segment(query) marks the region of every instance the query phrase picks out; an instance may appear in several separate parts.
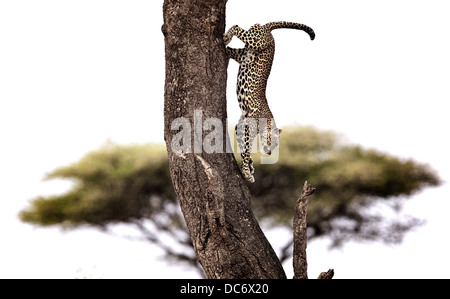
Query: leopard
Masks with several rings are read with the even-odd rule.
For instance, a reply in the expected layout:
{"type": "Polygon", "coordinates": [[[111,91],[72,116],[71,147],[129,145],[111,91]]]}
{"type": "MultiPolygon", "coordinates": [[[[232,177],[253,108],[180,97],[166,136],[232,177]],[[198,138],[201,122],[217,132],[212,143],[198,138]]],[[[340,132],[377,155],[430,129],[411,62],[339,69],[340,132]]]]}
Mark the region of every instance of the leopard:
{"type": "Polygon", "coordinates": [[[253,160],[251,156],[252,143],[259,132],[261,143],[261,151],[263,154],[270,155],[274,149],[278,147],[281,130],[277,128],[273,115],[269,107],[266,95],[267,83],[272,67],[275,50],[275,41],[271,31],[279,28],[295,29],[305,31],[309,36],[311,40],[315,40],[315,33],[312,28],[306,25],[293,22],[279,21],[277,22],[271,22],[264,25],[256,24],[252,26],[246,31],[237,25],[232,26],[223,36],[224,43],[226,47],[226,52],[228,57],[236,61],[239,65],[236,88],[237,97],[240,109],[242,113],[238,123],[235,128],[236,137],[241,156],[241,171],[244,178],[251,183],[255,183],[253,160]],[[234,35],[245,44],[244,48],[231,48],[227,46],[231,41],[234,35]]]}

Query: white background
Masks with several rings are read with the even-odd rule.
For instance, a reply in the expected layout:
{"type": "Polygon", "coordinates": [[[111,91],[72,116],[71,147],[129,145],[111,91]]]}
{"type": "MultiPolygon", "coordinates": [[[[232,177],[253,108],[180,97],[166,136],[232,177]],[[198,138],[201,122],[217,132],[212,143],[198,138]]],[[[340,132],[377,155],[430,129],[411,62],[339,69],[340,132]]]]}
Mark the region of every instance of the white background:
{"type": "MultiPolygon", "coordinates": [[[[0,2],[0,278],[68,278],[79,277],[130,278],[180,278],[197,277],[196,273],[176,265],[170,266],[162,260],[162,252],[148,243],[131,241],[87,228],[68,232],[55,228],[37,228],[20,222],[16,215],[33,197],[64,192],[71,183],[60,181],[42,181],[45,173],[78,160],[85,154],[110,140],[121,144],[163,142],[164,40],[160,30],[162,23],[162,1],[67,0],[41,1],[5,0],[0,2]]],[[[405,207],[405,212],[427,221],[425,225],[408,234],[401,245],[388,246],[378,243],[349,243],[339,250],[328,251],[326,239],[313,242],[308,246],[309,273],[312,278],[328,268],[335,268],[336,278],[448,278],[450,244],[448,239],[450,192],[448,184],[450,162],[448,141],[450,86],[450,21],[448,0],[307,1],[229,0],[227,6],[227,29],[236,23],[246,29],[255,24],[281,20],[305,23],[316,31],[316,41],[310,41],[306,33],[292,30],[274,30],[277,47],[274,64],[267,91],[269,103],[279,125],[311,125],[345,134],[349,141],[405,158],[411,158],[431,165],[445,182],[441,187],[428,189],[411,197],[405,207]]],[[[228,87],[228,111],[230,122],[237,121],[240,113],[234,91],[237,63],[230,62],[228,87]]],[[[272,242],[285,232],[268,234],[272,242]]],[[[127,233],[127,228],[122,226],[119,231],[127,233]]],[[[288,276],[292,273],[287,263],[288,276]]]]}

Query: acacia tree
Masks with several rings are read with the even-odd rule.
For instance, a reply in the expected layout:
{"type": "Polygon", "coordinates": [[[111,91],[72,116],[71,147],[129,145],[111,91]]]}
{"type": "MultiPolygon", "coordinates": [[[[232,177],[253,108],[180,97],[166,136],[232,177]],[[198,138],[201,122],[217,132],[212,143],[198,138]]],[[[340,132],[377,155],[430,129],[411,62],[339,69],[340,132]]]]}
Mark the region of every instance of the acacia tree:
{"type": "Polygon", "coordinates": [[[251,209],[251,195],[246,183],[242,179],[233,154],[226,152],[227,125],[226,98],[227,67],[228,62],[223,41],[223,35],[225,28],[225,12],[226,0],[165,0],[163,9],[164,23],[162,28],[165,38],[165,53],[166,65],[164,119],[165,130],[164,135],[168,153],[170,173],[176,195],[179,201],[197,257],[208,278],[286,278],[280,261],[261,230],[251,209]],[[203,126],[196,111],[201,111],[201,117],[219,119],[222,124],[222,147],[214,153],[207,153],[200,147],[203,143],[203,126]],[[193,140],[194,150],[177,151],[173,149],[175,132],[172,124],[178,119],[183,119],[193,124],[188,141],[193,140]]]}
{"type": "MultiPolygon", "coordinates": [[[[255,184],[248,184],[252,197],[252,209],[257,219],[267,229],[274,227],[292,230],[293,209],[296,197],[301,193],[300,182],[311,181],[317,188],[308,209],[308,241],[324,236],[331,241],[330,246],[339,246],[350,240],[381,241],[387,243],[398,243],[406,233],[422,221],[401,213],[401,208],[405,198],[427,187],[439,185],[440,179],[429,166],[410,160],[405,160],[377,151],[350,144],[334,132],[322,131],[308,127],[285,127],[280,142],[280,157],[276,164],[259,164],[259,159],[255,159],[255,184]],[[381,210],[371,208],[382,206],[381,210]]],[[[144,240],[161,247],[168,260],[187,263],[205,275],[198,263],[170,178],[166,146],[159,144],[123,146],[109,143],[89,153],[79,161],[54,170],[46,175],[46,179],[67,179],[73,181],[73,187],[64,194],[37,197],[32,200],[30,205],[21,211],[20,220],[40,226],[62,226],[67,229],[88,226],[114,234],[114,223],[124,223],[136,228],[141,235],[125,236],[134,240],[144,240]],[[176,242],[177,246],[168,245],[168,238],[176,242]]],[[[282,263],[292,256],[293,239],[288,237],[283,243],[273,244],[282,263]]]]}
{"type": "MultiPolygon", "coordinates": [[[[218,6],[212,1],[171,1],[163,7],[167,23],[162,27],[166,37],[167,75],[165,100],[166,148],[159,144],[124,146],[109,144],[88,154],[78,162],[52,171],[47,177],[74,180],[73,188],[64,194],[37,197],[19,215],[23,221],[43,226],[58,225],[67,228],[74,228],[86,225],[108,231],[110,226],[116,223],[127,223],[137,228],[146,240],[162,248],[169,259],[188,263],[205,274],[199,267],[197,260],[201,261],[209,277],[284,277],[273,251],[256,223],[253,214],[268,227],[279,226],[292,230],[292,219],[296,195],[302,193],[296,205],[294,221],[294,234],[297,243],[288,237],[285,244],[277,244],[280,263],[294,255],[296,278],[306,278],[306,260],[304,255],[306,244],[306,199],[313,189],[308,185],[298,188],[307,179],[318,187],[308,209],[308,240],[324,236],[332,240],[332,246],[338,246],[349,240],[373,240],[391,243],[400,242],[404,234],[421,221],[400,214],[402,199],[426,187],[439,185],[440,179],[428,166],[411,160],[402,160],[384,153],[349,144],[334,132],[322,131],[309,127],[283,128],[283,137],[280,141],[280,156],[277,164],[263,165],[256,158],[255,184],[243,183],[234,156],[224,153],[208,154],[202,151],[202,139],[208,139],[210,126],[203,126],[200,118],[217,117],[215,135],[226,136],[225,84],[227,60],[223,52],[222,34],[224,29],[224,3],[218,6]],[[181,152],[177,149],[179,130],[189,134],[183,134],[194,153],[181,152]],[[394,215],[381,214],[368,209],[379,204],[392,208],[394,215]],[[177,198],[181,204],[189,232],[179,211],[177,198]],[[165,241],[169,237],[180,246],[169,246],[165,241]],[[253,212],[250,208],[250,193],[252,197],[253,212]]],[[[223,139],[214,146],[222,145],[227,143],[223,139]]]]}

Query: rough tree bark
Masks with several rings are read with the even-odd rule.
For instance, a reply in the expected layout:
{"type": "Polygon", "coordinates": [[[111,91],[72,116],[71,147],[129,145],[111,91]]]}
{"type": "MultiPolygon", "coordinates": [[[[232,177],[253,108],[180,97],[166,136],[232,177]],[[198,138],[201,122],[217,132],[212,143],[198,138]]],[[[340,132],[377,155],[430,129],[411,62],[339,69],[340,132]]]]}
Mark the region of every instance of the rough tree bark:
{"type": "Polygon", "coordinates": [[[192,153],[181,153],[172,149],[172,141],[178,131],[171,129],[173,121],[182,117],[189,120],[192,130],[191,139],[196,146],[201,145],[202,139],[208,132],[201,133],[202,125],[198,118],[194,121],[195,110],[203,119],[214,118],[221,119],[223,135],[227,139],[226,87],[228,62],[223,41],[223,35],[225,28],[225,12],[226,0],[165,0],[163,8],[164,24],[162,28],[165,38],[165,53],[166,65],[164,119],[165,130],[164,135],[167,147],[171,177],[197,256],[208,278],[286,278],[283,268],[273,249],[262,232],[252,212],[250,192],[242,178],[233,154],[224,152],[208,154],[192,145],[192,153]],[[201,134],[194,134],[195,130],[201,134]]]}
{"type": "Polygon", "coordinates": [[[316,189],[306,182],[305,183],[300,197],[297,201],[293,222],[293,238],[294,242],[293,247],[293,257],[294,279],[307,279],[307,260],[306,256],[307,238],[307,213],[308,199],[314,192],[316,189]]]}

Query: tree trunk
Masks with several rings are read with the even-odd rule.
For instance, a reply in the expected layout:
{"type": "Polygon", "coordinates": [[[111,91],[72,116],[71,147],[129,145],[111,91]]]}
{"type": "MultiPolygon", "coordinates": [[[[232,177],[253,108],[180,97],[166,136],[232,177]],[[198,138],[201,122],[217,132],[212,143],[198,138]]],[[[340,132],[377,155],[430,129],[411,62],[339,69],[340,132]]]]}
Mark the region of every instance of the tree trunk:
{"type": "Polygon", "coordinates": [[[172,181],[198,258],[208,278],[287,278],[274,251],[262,232],[252,212],[250,192],[241,175],[233,154],[226,152],[227,129],[226,94],[227,70],[228,62],[222,37],[225,29],[225,12],[226,0],[165,0],[163,9],[164,17],[164,24],[162,28],[165,38],[165,50],[166,68],[164,118],[165,130],[164,135],[167,148],[172,181]],[[217,137],[212,144],[216,150],[212,153],[204,144],[213,127],[217,137]],[[208,119],[220,120],[220,125],[216,122],[208,122],[208,119]],[[179,138],[181,132],[189,132],[189,134],[179,138]],[[177,148],[182,144],[182,151],[177,148]]]}

